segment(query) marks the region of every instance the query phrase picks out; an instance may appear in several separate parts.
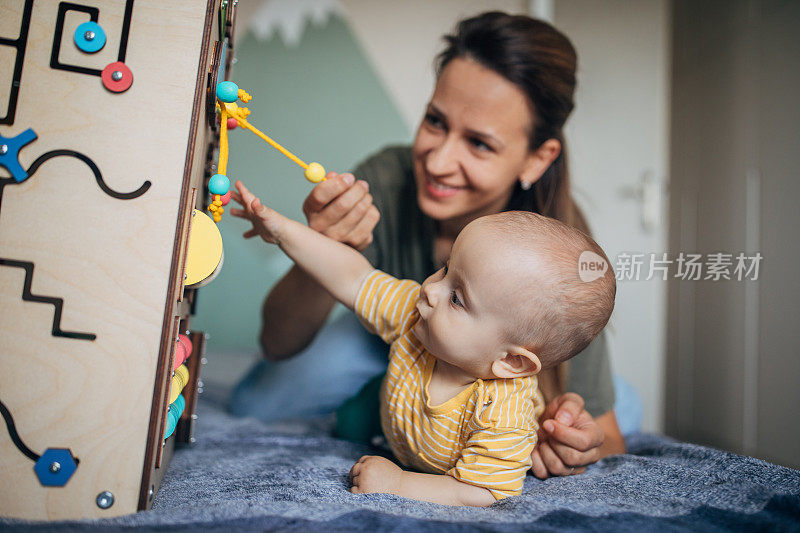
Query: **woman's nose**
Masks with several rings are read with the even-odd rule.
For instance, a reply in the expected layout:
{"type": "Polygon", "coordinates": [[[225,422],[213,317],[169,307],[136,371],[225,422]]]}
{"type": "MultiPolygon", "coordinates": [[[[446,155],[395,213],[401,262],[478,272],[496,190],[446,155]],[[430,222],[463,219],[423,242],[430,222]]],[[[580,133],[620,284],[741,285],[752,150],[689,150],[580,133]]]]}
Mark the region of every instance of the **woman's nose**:
{"type": "Polygon", "coordinates": [[[433,175],[447,175],[453,173],[458,168],[456,153],[456,147],[454,142],[448,137],[428,153],[426,160],[426,170],[433,175]]]}

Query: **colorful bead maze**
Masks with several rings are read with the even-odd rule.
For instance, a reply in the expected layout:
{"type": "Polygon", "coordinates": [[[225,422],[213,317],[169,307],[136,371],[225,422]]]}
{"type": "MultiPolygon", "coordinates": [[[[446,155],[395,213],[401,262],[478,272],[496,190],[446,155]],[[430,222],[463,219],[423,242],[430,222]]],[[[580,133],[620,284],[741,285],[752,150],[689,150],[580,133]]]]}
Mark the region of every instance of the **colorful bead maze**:
{"type": "Polygon", "coordinates": [[[226,174],[229,154],[228,141],[228,130],[240,126],[252,132],[299,166],[304,169],[304,175],[311,183],[319,183],[325,179],[325,169],[321,164],[314,162],[308,164],[251,124],[247,119],[250,114],[250,110],[237,104],[237,100],[247,103],[251,100],[252,96],[231,81],[220,81],[216,86],[215,92],[217,100],[216,110],[219,114],[220,134],[220,143],[218,165],[218,173],[209,178],[208,188],[213,200],[208,207],[216,223],[220,222],[225,206],[229,202],[231,181],[226,174]]]}
{"type": "Polygon", "coordinates": [[[234,5],[226,0],[187,0],[179,3],[150,0],[93,0],[87,3],[52,0],[0,0],[0,307],[0,416],[0,476],[15,483],[0,483],[0,516],[39,520],[56,520],[115,516],[150,508],[176,443],[190,443],[206,336],[190,330],[196,288],[209,280],[222,264],[221,238],[214,222],[203,213],[205,184],[219,135],[213,127],[216,86],[230,69],[234,5]],[[215,253],[198,261],[191,241],[216,243],[215,253]],[[158,127],[153,127],[152,102],[169,102],[158,107],[158,127]],[[199,213],[213,229],[195,223],[199,213]],[[182,388],[174,395],[172,381],[180,381],[182,388]]]}

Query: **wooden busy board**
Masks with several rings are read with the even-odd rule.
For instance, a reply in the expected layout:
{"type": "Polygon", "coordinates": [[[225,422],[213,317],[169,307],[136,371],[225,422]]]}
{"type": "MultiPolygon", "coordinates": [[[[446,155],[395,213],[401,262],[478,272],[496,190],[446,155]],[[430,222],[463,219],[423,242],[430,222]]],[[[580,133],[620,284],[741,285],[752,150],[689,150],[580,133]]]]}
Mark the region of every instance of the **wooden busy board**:
{"type": "MultiPolygon", "coordinates": [[[[220,17],[220,0],[77,0],[0,0],[0,401],[0,516],[34,519],[58,519],[116,516],[149,507],[166,466],[162,442],[172,354],[178,329],[188,327],[187,307],[192,295],[184,292],[183,275],[192,208],[202,209],[205,169],[215,135],[207,115],[209,77],[216,78],[217,61],[225,44],[225,17],[220,17]],[[101,50],[93,51],[99,37],[106,38],[101,50]]],[[[187,427],[175,432],[188,440],[187,427]]],[[[195,353],[202,337],[195,335],[195,353]]]]}

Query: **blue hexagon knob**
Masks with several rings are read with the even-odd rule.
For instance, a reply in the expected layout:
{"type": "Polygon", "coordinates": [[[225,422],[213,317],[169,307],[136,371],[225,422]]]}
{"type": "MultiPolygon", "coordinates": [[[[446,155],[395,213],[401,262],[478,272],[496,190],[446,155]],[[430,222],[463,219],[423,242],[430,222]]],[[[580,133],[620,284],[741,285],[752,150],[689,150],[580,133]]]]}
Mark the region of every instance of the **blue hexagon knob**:
{"type": "Polygon", "coordinates": [[[77,461],[72,455],[70,449],[56,448],[48,448],[41,456],[34,466],[34,470],[40,482],[44,486],[56,486],[60,487],[65,485],[77,469],[77,461]]]}
{"type": "Polygon", "coordinates": [[[217,98],[223,102],[230,103],[236,102],[238,98],[238,92],[239,88],[234,82],[228,81],[224,81],[217,84],[216,94],[217,98]]]}

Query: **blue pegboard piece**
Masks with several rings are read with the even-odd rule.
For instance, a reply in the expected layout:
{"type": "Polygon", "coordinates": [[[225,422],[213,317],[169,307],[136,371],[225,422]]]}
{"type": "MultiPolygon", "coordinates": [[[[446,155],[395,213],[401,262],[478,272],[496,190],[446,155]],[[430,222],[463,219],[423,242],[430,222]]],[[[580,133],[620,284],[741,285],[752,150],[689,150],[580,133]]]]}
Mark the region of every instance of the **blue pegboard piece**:
{"type": "Polygon", "coordinates": [[[19,183],[27,179],[28,175],[26,170],[21,165],[18,158],[19,152],[21,148],[35,140],[37,136],[33,130],[29,128],[16,136],[8,138],[0,135],[0,166],[5,167],[10,173],[15,181],[19,183]]]}
{"type": "Polygon", "coordinates": [[[69,449],[57,448],[48,448],[41,456],[34,466],[34,470],[40,482],[44,486],[54,486],[61,487],[65,485],[77,469],[77,464],[69,449]]]}
{"type": "Polygon", "coordinates": [[[76,45],[81,51],[88,53],[94,53],[102,49],[106,42],[106,34],[101,26],[95,22],[91,21],[87,21],[79,25],[76,29],[73,38],[76,45]]]}

